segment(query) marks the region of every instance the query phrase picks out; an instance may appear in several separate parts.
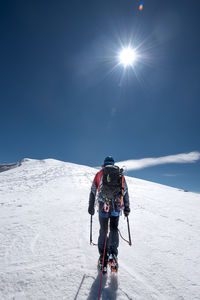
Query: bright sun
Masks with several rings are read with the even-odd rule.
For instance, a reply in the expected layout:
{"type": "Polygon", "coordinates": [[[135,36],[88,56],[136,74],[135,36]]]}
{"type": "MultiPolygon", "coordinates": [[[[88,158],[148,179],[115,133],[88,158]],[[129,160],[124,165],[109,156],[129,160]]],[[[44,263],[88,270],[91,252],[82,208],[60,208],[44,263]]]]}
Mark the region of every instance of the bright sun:
{"type": "Polygon", "coordinates": [[[124,65],[124,67],[131,66],[132,66],[134,62],[135,62],[137,58],[137,54],[135,50],[129,47],[127,48],[122,49],[121,54],[120,52],[119,59],[120,63],[124,65]]]}

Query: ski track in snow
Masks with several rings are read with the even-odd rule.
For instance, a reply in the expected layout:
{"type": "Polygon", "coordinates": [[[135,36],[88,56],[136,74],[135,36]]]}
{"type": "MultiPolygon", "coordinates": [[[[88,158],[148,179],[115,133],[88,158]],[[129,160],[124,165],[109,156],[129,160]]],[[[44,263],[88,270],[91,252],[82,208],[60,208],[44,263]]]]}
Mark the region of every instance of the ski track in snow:
{"type": "MultiPolygon", "coordinates": [[[[98,299],[100,274],[97,270],[98,249],[89,245],[89,234],[90,218],[87,212],[89,192],[92,180],[97,170],[89,167],[66,163],[50,159],[41,161],[25,159],[19,167],[0,173],[0,300],[47,299],[60,299],[89,300],[98,299]]],[[[133,242],[133,247],[129,246],[120,239],[119,256],[119,274],[112,274],[109,270],[107,275],[103,276],[101,299],[167,300],[200,299],[200,254],[199,249],[200,243],[200,220],[199,216],[200,200],[200,195],[193,193],[185,193],[180,190],[157,184],[133,178],[127,178],[131,204],[130,224],[133,242]]],[[[93,218],[93,241],[97,242],[99,228],[97,212],[93,218]]],[[[127,237],[127,225],[122,215],[119,227],[123,236],[127,237]]]]}

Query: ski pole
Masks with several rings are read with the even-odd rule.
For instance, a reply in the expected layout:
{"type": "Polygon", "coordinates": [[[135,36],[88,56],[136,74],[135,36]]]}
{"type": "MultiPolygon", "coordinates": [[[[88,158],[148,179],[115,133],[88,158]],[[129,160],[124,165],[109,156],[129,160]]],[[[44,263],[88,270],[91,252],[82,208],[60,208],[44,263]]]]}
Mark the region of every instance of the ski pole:
{"type": "Polygon", "coordinates": [[[90,227],[90,245],[94,244],[92,242],[92,216],[91,214],[90,227]]]}
{"type": "Polygon", "coordinates": [[[93,243],[92,238],[92,216],[91,214],[90,225],[90,245],[95,246],[97,246],[97,244],[93,243]]]}
{"type": "Polygon", "coordinates": [[[131,239],[130,228],[129,223],[129,219],[127,215],[127,222],[128,228],[129,242],[130,247],[132,244],[131,239]]]}

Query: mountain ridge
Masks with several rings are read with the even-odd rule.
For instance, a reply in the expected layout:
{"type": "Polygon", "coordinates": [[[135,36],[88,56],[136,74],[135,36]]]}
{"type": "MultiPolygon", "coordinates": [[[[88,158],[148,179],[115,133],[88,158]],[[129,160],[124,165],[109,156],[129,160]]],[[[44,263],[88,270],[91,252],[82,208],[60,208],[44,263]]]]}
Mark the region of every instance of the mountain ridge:
{"type": "MultiPolygon", "coordinates": [[[[51,158],[43,159],[42,160],[38,159],[27,158],[23,158],[18,162],[6,164],[0,164],[0,173],[14,169],[18,167],[21,167],[24,163],[39,162],[43,163],[48,162],[52,162],[52,164],[63,164],[75,166],[80,166],[84,167],[89,168],[92,170],[95,170],[96,172],[101,168],[99,167],[92,167],[84,165],[76,164],[78,163],[67,162],[51,158]]],[[[142,180],[142,181],[151,183],[167,187],[174,189],[179,191],[192,193],[196,194],[200,194],[196,192],[187,191],[180,188],[174,187],[151,181],[133,177],[132,176],[128,176],[125,171],[125,176],[129,178],[133,178],[136,180],[142,180]]]]}

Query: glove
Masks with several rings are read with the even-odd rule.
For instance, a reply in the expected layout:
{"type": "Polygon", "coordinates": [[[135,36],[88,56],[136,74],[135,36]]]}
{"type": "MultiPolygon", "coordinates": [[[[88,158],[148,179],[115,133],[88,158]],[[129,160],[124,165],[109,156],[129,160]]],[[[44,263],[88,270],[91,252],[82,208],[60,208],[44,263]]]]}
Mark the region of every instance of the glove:
{"type": "Polygon", "coordinates": [[[94,209],[95,199],[95,195],[91,192],[90,191],[89,203],[88,212],[90,215],[94,215],[95,211],[94,209]]]}
{"type": "Polygon", "coordinates": [[[90,215],[94,215],[95,212],[94,207],[89,206],[88,208],[88,212],[90,215]]]}
{"type": "Polygon", "coordinates": [[[125,207],[124,209],[124,213],[125,217],[129,217],[128,216],[130,212],[130,208],[129,207],[125,207]]]}

